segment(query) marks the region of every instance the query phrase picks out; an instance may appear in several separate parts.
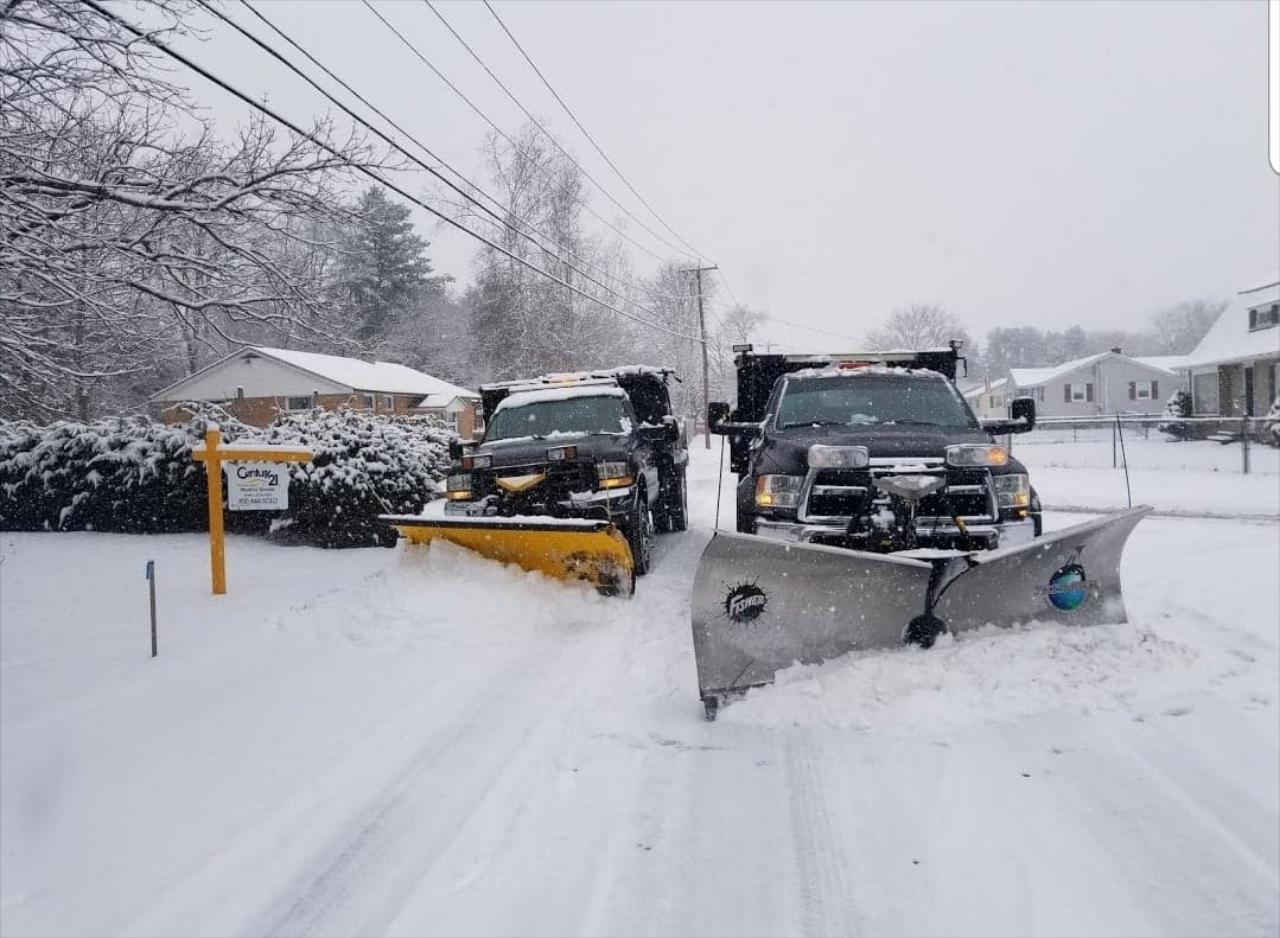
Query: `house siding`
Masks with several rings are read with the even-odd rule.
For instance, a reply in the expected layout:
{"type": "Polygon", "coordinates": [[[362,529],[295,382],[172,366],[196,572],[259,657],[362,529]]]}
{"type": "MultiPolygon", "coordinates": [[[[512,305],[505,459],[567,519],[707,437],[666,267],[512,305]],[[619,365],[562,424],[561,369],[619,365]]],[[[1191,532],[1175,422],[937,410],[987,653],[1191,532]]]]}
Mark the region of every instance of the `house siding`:
{"type": "MultiPolygon", "coordinates": [[[[392,395],[374,394],[374,408],[367,407],[364,399],[367,395],[359,393],[319,394],[315,400],[319,409],[334,410],[344,407],[381,414],[404,415],[415,413],[415,406],[421,397],[412,395],[392,395]],[[388,407],[385,400],[387,396],[393,397],[392,406],[388,407]]],[[[301,394],[290,394],[239,398],[215,402],[238,420],[251,426],[264,427],[273,422],[280,414],[289,412],[287,406],[287,397],[312,396],[301,394]]],[[[191,414],[180,403],[163,407],[160,418],[167,424],[185,422],[191,418],[191,414]]]]}
{"type": "Polygon", "coordinates": [[[1014,396],[1036,396],[1037,413],[1042,416],[1090,416],[1116,413],[1158,414],[1163,412],[1165,401],[1185,383],[1179,376],[1121,356],[1109,356],[1055,377],[1041,385],[1018,387],[1014,396]],[[1129,399],[1130,383],[1157,382],[1155,392],[1149,400],[1129,399]],[[1068,385],[1092,385],[1091,394],[1081,401],[1068,400],[1068,385]],[[1043,401],[1035,393],[1035,387],[1043,387],[1043,401]]]}

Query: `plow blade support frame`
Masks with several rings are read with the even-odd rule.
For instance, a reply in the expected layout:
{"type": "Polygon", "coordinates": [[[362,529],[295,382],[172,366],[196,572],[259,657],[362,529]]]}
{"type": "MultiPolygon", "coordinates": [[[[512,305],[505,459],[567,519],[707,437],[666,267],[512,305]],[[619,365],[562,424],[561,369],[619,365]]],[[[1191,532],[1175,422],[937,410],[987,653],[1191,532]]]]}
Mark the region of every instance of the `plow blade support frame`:
{"type": "Polygon", "coordinates": [[[853,651],[902,646],[910,620],[927,612],[938,616],[954,634],[990,624],[1006,627],[1039,620],[1084,625],[1126,622],[1119,571],[1123,547],[1134,527],[1151,509],[1142,507],[1115,513],[1042,536],[1026,544],[994,551],[916,556],[886,555],[718,531],[705,548],[695,578],[691,602],[692,631],[700,694],[712,716],[721,699],[772,681],[776,672],[795,664],[816,664],[853,651]]]}
{"type": "Polygon", "coordinates": [[[411,543],[430,543],[436,540],[445,540],[486,557],[563,580],[585,580],[607,595],[631,596],[635,585],[634,562],[629,543],[616,526],[604,520],[574,519],[519,520],[507,518],[426,518],[415,516],[381,516],[411,543]]]}

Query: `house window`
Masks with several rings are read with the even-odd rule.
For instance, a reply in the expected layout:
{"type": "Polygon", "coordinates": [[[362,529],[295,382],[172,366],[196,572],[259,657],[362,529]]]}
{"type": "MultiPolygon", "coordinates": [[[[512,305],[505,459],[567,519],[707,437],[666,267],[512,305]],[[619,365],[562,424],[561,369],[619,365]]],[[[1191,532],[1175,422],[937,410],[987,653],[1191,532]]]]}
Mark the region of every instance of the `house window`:
{"type": "Polygon", "coordinates": [[[988,400],[989,402],[988,406],[992,409],[996,408],[996,397],[994,394],[989,396],[988,400]]]}
{"type": "Polygon", "coordinates": [[[382,402],[384,408],[389,411],[393,411],[395,403],[394,397],[391,395],[383,395],[382,402]]]}
{"type": "Polygon", "coordinates": [[[1193,392],[1194,414],[1199,415],[1219,415],[1219,381],[1217,371],[1206,373],[1198,374],[1193,377],[1193,392]]]}
{"type": "Polygon", "coordinates": [[[1034,389],[1034,397],[1037,402],[1043,403],[1045,399],[1044,394],[1044,386],[1039,386],[1034,389]]]}
{"type": "Polygon", "coordinates": [[[1087,402],[1092,402],[1094,398],[1092,383],[1069,383],[1064,385],[1064,402],[1070,403],[1087,402]]]}
{"type": "Polygon", "coordinates": [[[366,409],[370,410],[374,409],[374,396],[366,394],[361,396],[361,406],[366,409]]]}
{"type": "Polygon", "coordinates": [[[292,411],[303,411],[311,409],[312,405],[312,400],[311,396],[289,396],[286,402],[287,410],[292,411]]]}
{"type": "Polygon", "coordinates": [[[1159,398],[1158,381],[1137,381],[1129,382],[1128,386],[1129,390],[1128,396],[1130,401],[1147,401],[1159,398]]]}
{"type": "Polygon", "coordinates": [[[1280,304],[1271,304],[1270,306],[1253,308],[1248,311],[1250,331],[1256,331],[1274,326],[1280,321],[1280,304]]]}

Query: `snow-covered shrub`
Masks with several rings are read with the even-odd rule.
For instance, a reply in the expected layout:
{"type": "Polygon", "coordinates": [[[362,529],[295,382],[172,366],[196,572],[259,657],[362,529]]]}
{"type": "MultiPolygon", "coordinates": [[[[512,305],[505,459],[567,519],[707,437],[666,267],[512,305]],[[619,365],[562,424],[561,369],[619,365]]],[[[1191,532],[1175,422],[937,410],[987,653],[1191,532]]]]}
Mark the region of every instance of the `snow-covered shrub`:
{"type": "Polygon", "coordinates": [[[225,442],[249,441],[310,446],[315,452],[312,462],[290,464],[290,508],[285,512],[226,512],[228,530],[256,533],[278,530],[291,539],[322,546],[353,546],[394,542],[392,528],[377,520],[377,514],[417,512],[437,493],[449,465],[447,447],[453,434],[438,422],[422,418],[398,418],[351,411],[315,411],[285,415],[265,430],[244,425],[218,409],[204,405],[191,407],[192,421],[165,426],[140,417],[100,420],[89,424],[66,421],[43,427],[24,422],[0,423],[0,530],[91,530],[142,533],[204,530],[208,527],[204,467],[191,458],[192,446],[202,441],[208,421],[217,420],[225,442]]]}
{"type": "MultiPolygon", "coordinates": [[[[314,455],[310,463],[288,463],[290,476],[289,507],[283,518],[274,517],[274,526],[307,543],[323,546],[353,546],[395,542],[394,530],[376,517],[383,513],[416,513],[440,491],[449,466],[448,444],[455,434],[434,418],[388,416],[340,409],[283,414],[271,427],[253,432],[256,442],[310,446],[314,455]]],[[[247,512],[269,520],[279,513],[247,512]]]]}
{"type": "Polygon", "coordinates": [[[1175,440],[1189,440],[1193,434],[1193,424],[1183,418],[1192,417],[1192,402],[1191,395],[1185,390],[1177,390],[1171,395],[1166,404],[1164,414],[1165,418],[1156,426],[1159,431],[1167,434],[1175,440]]]}

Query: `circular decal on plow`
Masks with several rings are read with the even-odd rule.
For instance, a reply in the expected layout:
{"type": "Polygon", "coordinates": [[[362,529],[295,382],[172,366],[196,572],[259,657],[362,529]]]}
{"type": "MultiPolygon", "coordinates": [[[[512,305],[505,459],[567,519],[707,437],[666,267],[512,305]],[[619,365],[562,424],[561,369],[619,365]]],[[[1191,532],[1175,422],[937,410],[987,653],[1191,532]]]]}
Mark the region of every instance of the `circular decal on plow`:
{"type": "Polygon", "coordinates": [[[729,589],[724,600],[725,615],[733,622],[748,623],[757,619],[765,612],[768,602],[766,593],[753,582],[743,582],[729,589]]]}
{"type": "Polygon", "coordinates": [[[1090,589],[1084,567],[1078,563],[1072,563],[1064,566],[1054,573],[1045,589],[1049,603],[1055,608],[1062,611],[1074,611],[1088,600],[1090,589]]]}

